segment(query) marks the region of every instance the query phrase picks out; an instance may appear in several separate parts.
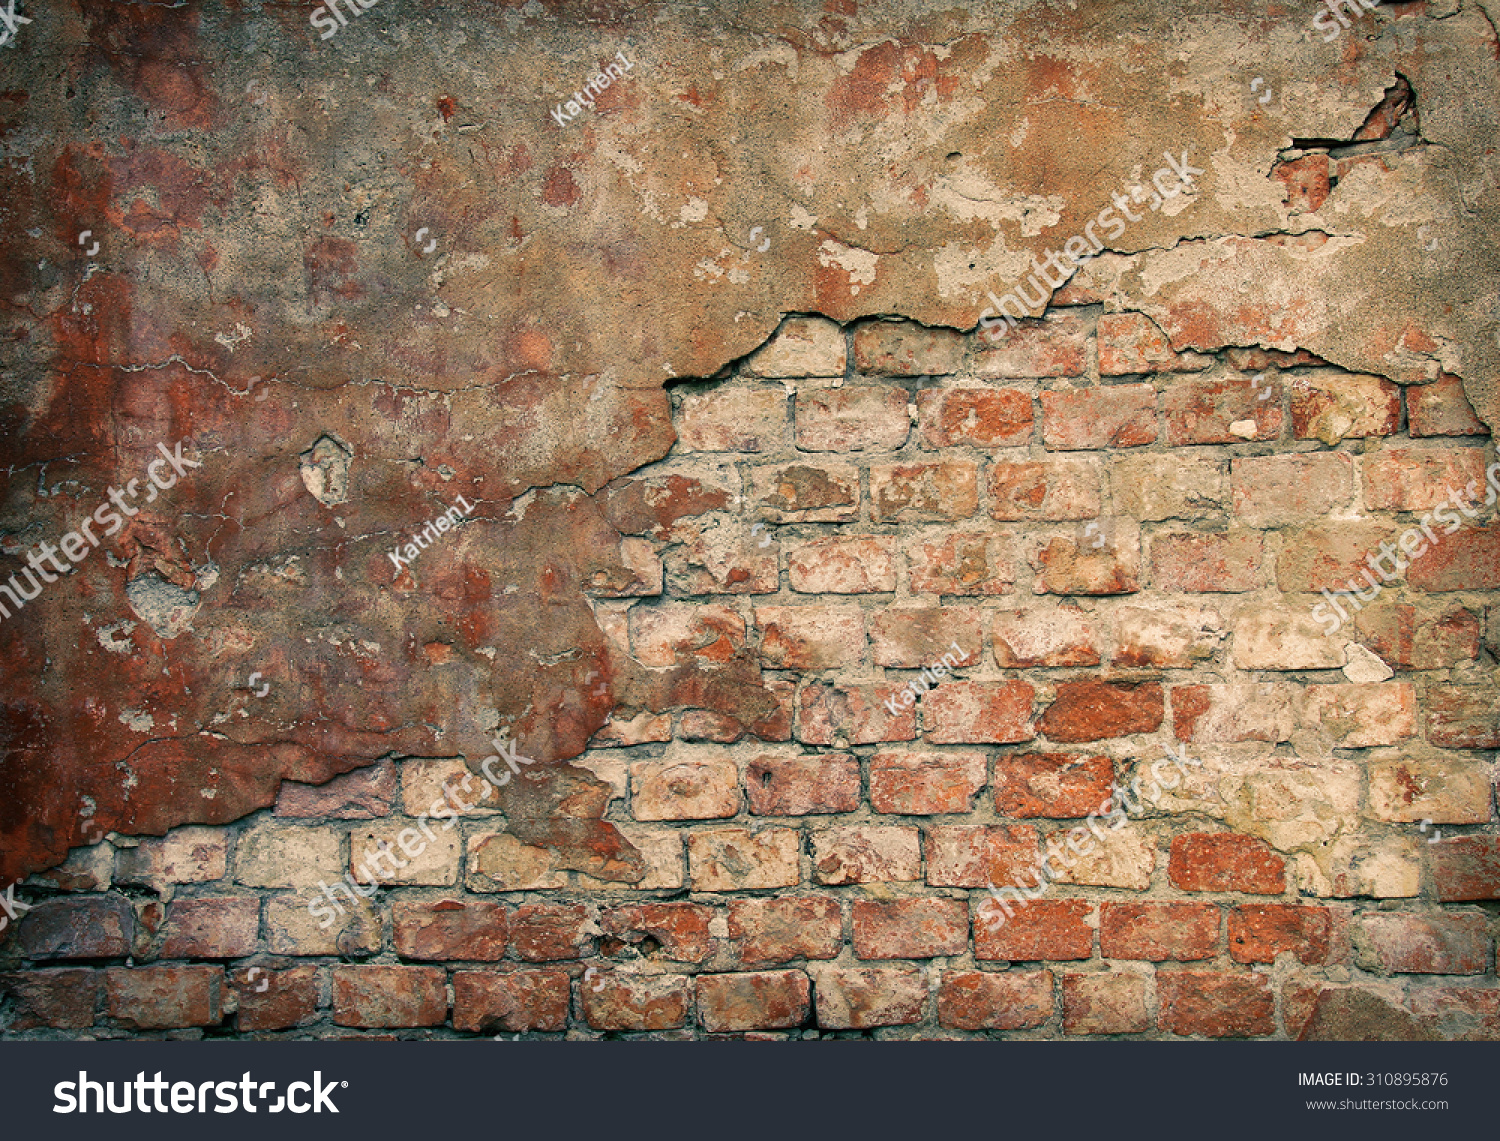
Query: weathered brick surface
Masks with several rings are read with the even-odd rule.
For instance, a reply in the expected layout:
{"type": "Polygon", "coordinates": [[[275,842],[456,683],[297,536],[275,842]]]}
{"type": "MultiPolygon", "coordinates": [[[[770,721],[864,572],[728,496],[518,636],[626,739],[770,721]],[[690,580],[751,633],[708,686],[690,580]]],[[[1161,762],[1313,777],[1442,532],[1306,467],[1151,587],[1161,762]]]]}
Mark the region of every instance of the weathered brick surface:
{"type": "Polygon", "coordinates": [[[1052,973],[1044,971],[991,973],[958,971],[945,973],[938,995],[938,1019],[941,1026],[964,1030],[1015,1030],[1035,1027],[1048,1020],[1052,1012],[1052,973]]]}
{"type": "Polygon", "coordinates": [[[456,1030],[486,1032],[560,1031],[567,1027],[572,981],[565,971],[553,969],[506,971],[454,971],[453,976],[453,1025],[456,1030]]]}
{"type": "Polygon", "coordinates": [[[1089,959],[1094,951],[1094,928],[1088,923],[1095,906],[1086,900],[1035,900],[1006,917],[997,901],[987,897],[979,905],[974,918],[974,956],[979,960],[1052,961],[1089,959]]]}
{"type": "Polygon", "coordinates": [[[696,986],[699,1017],[704,1028],[711,1033],[760,1029],[785,1029],[804,1025],[811,1015],[811,987],[807,976],[802,971],[786,971],[698,976],[696,986]]]}
{"type": "Polygon", "coordinates": [[[165,1030],[216,1025],[222,1018],[223,971],[219,968],[203,966],[158,966],[131,968],[112,968],[105,971],[106,1008],[109,1018],[124,1028],[135,1030],[165,1030]]]}
{"type": "Polygon", "coordinates": [[[441,1025],[447,1019],[446,972],[440,968],[407,966],[340,966],[332,971],[333,1020],[339,1025],[364,1028],[397,1028],[441,1025]]]}
{"type": "Polygon", "coordinates": [[[983,753],[923,753],[890,751],[877,753],[870,760],[870,804],[876,813],[916,815],[935,815],[968,812],[985,783],[986,759],[983,753]]]}
{"type": "MultiPolygon", "coordinates": [[[[450,35],[412,34],[365,115],[331,116],[284,155],[242,128],[303,121],[298,99],[354,107],[368,77],[301,36],[259,55],[255,98],[230,99],[240,44],[265,41],[269,8],[225,4],[152,46],[153,5],[126,11],[149,51],[125,50],[106,5],[60,47],[11,51],[7,416],[0,580],[0,1034],[25,1037],[602,1038],[1500,1037],[1496,751],[1500,746],[1500,537],[1492,261],[1454,254],[1495,231],[1496,199],[1424,169],[1487,170],[1500,124],[1489,90],[1493,37],[1475,4],[1389,4],[1297,76],[1294,122],[1361,144],[1268,157],[1278,106],[1179,97],[1225,90],[1225,60],[1271,58],[1296,25],[1210,5],[1215,50],[1182,53],[1174,4],[1134,5],[1134,21],[1019,0],[1001,38],[963,11],[923,22],[907,5],[827,4],[813,36],[786,36],[781,15],[715,0],[692,20],[655,20],[648,45],[619,21],[554,4],[520,52],[504,6],[444,11],[450,35]],[[580,42],[609,56],[622,34],[645,54],[575,125],[494,110],[473,53],[501,49],[513,91],[563,92],[580,42]],[[1147,187],[1167,108],[1174,155],[1207,170],[1163,208],[1069,241],[1116,188],[1147,187]],[[143,480],[160,441],[194,460],[101,536],[76,531],[106,491],[143,480]],[[498,788],[477,772],[501,734],[536,761],[498,788]],[[75,564],[22,604],[14,595],[47,541],[75,564]],[[1419,135],[1416,104],[1430,127],[1465,114],[1438,149],[1383,147],[1419,135]],[[1065,242],[1064,265],[1038,272],[1011,328],[1028,261],[1065,242]],[[1159,788],[1163,749],[1180,743],[1196,759],[1159,788]],[[89,124],[105,147],[34,124],[89,124]],[[1413,75],[1381,101],[1393,58],[1413,75]],[[772,44],[772,70],[733,65],[772,44]],[[89,225],[101,251],[70,244],[89,225]]],[[[361,20],[339,53],[381,28],[361,20]]]]}
{"type": "Polygon", "coordinates": [[[1173,837],[1167,873],[1173,885],[1185,891],[1241,892],[1250,894],[1279,895],[1286,889],[1285,860],[1273,852],[1267,844],[1253,837],[1226,833],[1197,833],[1173,837]]]}
{"type": "Polygon", "coordinates": [[[1275,1032],[1274,1000],[1268,980],[1264,976],[1251,974],[1217,974],[1205,971],[1165,970],[1157,974],[1159,1010],[1158,1027],[1175,1035],[1217,1038],[1237,1038],[1265,1036],[1275,1032]]]}
{"type": "Polygon", "coordinates": [[[861,959],[921,959],[962,953],[968,945],[969,923],[968,906],[963,900],[915,898],[888,902],[856,899],[851,910],[854,954],[861,959]]]}
{"type": "Polygon", "coordinates": [[[842,921],[838,901],[829,897],[807,896],[785,896],[780,898],[736,899],[728,908],[728,929],[730,937],[739,949],[740,959],[746,965],[777,963],[797,959],[830,959],[837,956],[842,945],[842,921]]]}
{"type": "Polygon", "coordinates": [[[1212,904],[1182,903],[1124,903],[1106,902],[1101,906],[1100,929],[1100,947],[1103,957],[1113,959],[1171,960],[1186,961],[1209,958],[1216,953],[1219,941],[1220,915],[1218,907],[1212,904]]]}
{"type": "Polygon", "coordinates": [[[921,1019],[927,1004],[928,988],[923,972],[915,970],[883,968],[837,969],[823,968],[814,975],[817,1024],[824,1029],[865,1029],[914,1023],[921,1019]]]}
{"type": "Polygon", "coordinates": [[[1149,1030],[1150,1020],[1146,1000],[1146,980],[1141,976],[1117,973],[1101,974],[1070,974],[1063,975],[1062,986],[1065,1033],[1072,1035],[1134,1034],[1149,1030]]]}

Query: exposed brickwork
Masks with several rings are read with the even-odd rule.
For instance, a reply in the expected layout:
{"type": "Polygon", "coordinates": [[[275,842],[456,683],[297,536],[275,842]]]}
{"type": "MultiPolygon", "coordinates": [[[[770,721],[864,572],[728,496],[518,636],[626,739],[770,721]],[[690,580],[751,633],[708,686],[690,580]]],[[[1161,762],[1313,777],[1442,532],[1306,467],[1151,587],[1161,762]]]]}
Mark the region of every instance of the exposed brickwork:
{"type": "MultiPolygon", "coordinates": [[[[1277,350],[1195,351],[1141,313],[1069,314],[1029,325],[1001,347],[907,322],[795,318],[735,374],[671,389],[676,445],[596,498],[624,545],[621,567],[588,580],[605,640],[587,693],[602,705],[586,719],[572,690],[555,698],[554,731],[578,737],[560,786],[523,771],[506,806],[455,752],[385,760],[320,783],[283,782],[273,804],[238,822],[96,844],[17,890],[34,905],[0,936],[1,1031],[30,1037],[104,1033],[401,1036],[1295,1037],[1363,1025],[1403,1033],[1419,1008],[1443,1036],[1498,1037],[1495,901],[1500,894],[1491,751],[1498,749],[1494,514],[1475,516],[1330,632],[1313,610],[1455,487],[1484,481],[1495,450],[1451,379],[1408,388],[1277,350]],[[1004,915],[989,890],[1036,884],[1043,865],[1051,882],[1004,915]]],[[[453,650],[431,638],[419,651],[440,666],[453,650]]]]}

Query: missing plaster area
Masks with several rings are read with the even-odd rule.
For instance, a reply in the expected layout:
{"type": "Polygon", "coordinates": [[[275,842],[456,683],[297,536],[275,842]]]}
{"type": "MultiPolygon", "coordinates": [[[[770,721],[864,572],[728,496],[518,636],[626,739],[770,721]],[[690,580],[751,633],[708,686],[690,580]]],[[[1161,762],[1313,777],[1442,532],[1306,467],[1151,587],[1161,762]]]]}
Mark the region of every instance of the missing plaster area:
{"type": "Polygon", "coordinates": [[[1318,210],[1351,166],[1362,161],[1378,161],[1381,156],[1401,152],[1423,144],[1416,95],[1407,77],[1397,71],[1396,80],[1349,140],[1316,137],[1294,138],[1291,147],[1280,152],[1270,175],[1285,185],[1285,199],[1292,212],[1312,212],[1318,210]]]}

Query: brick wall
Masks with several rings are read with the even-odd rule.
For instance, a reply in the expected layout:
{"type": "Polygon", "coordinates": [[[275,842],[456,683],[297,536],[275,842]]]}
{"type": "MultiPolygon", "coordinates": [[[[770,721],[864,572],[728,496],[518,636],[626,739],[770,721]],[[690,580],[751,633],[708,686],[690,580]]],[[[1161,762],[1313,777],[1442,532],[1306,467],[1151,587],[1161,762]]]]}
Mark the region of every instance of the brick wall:
{"type": "Polygon", "coordinates": [[[707,695],[700,708],[617,708],[577,763],[604,782],[604,814],[644,857],[639,883],[606,882],[559,866],[554,852],[518,841],[496,812],[474,807],[375,893],[323,927],[308,905],[375,849],[400,846],[464,761],[394,758],[315,787],[286,783],[275,807],[229,825],[97,842],[17,890],[33,907],[5,936],[0,1029],[17,1036],[223,1035],[474,1037],[499,1033],[931,1037],[1500,1037],[1496,947],[1500,844],[1494,807],[1500,605],[1500,528],[1492,505],[1446,535],[1334,634],[1312,609],[1448,494],[1484,478],[1497,453],[1454,378],[1406,387],[1337,369],[1304,352],[1175,353],[1145,316],[1062,307],[999,343],[902,322],[794,319],[723,378],[671,387],[676,444],[668,456],[597,493],[635,583],[594,593],[595,616],[616,657],[650,670],[758,668],[773,711],[747,725],[707,695]],[[1004,925],[987,924],[986,885],[1004,886],[1171,750],[1194,761],[1180,784],[1146,802],[1004,925]]]}

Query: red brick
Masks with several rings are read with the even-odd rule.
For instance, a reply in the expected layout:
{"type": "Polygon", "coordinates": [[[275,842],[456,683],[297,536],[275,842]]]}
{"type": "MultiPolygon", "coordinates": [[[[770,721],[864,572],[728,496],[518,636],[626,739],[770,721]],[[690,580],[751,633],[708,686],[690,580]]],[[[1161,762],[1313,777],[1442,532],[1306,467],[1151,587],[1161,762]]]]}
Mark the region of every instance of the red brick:
{"type": "Polygon", "coordinates": [[[253,967],[240,970],[230,975],[229,981],[237,995],[236,1029],[241,1033],[257,1031],[292,1029],[310,1023],[317,1017],[320,987],[317,968],[313,966],[294,966],[283,969],[253,967]]]}
{"type": "Polygon", "coordinates": [[[746,644],[744,620],[736,610],[728,606],[679,603],[657,606],[634,605],[630,608],[628,621],[633,654],[643,665],[653,668],[663,668],[685,663],[721,664],[741,654],[746,644]]]}
{"type": "Polygon", "coordinates": [[[366,1028],[398,1028],[442,1025],[447,1019],[446,973],[442,968],[406,966],[341,966],[333,969],[333,1020],[337,1025],[366,1028]]]}
{"type": "Polygon", "coordinates": [[[1422,610],[1404,603],[1382,601],[1367,606],[1354,617],[1360,641],[1394,669],[1447,669],[1477,659],[1483,624],[1480,616],[1462,607],[1422,610]]]}
{"type": "Polygon", "coordinates": [[[1492,960],[1487,917],[1481,914],[1416,915],[1393,913],[1367,913],[1359,917],[1358,942],[1360,946],[1359,963],[1366,969],[1397,973],[1446,974],[1485,974],[1492,960]]]}
{"type": "Polygon", "coordinates": [[[917,395],[921,432],[926,443],[936,448],[965,445],[986,448],[1022,446],[1030,442],[1033,429],[1032,397],[1016,389],[960,387],[922,390],[917,395]]]}
{"type": "Polygon", "coordinates": [[[595,976],[590,985],[579,988],[584,1016],[589,1025],[596,1030],[625,1031],[647,1031],[671,1029],[684,1026],[687,1020],[692,980],[685,976],[659,975],[627,975],[620,972],[610,972],[595,976]]]}
{"type": "Polygon", "coordinates": [[[1219,938],[1219,908],[1210,903],[1167,903],[1105,902],[1101,909],[1100,943],[1102,958],[1139,959],[1159,962],[1168,960],[1185,961],[1210,958],[1216,954],[1219,938]]]}
{"type": "Polygon", "coordinates": [[[744,725],[728,715],[706,710],[689,710],[684,712],[680,724],[678,736],[683,741],[708,741],[718,743],[729,743],[739,740],[744,734],[744,725]]]}
{"type": "Polygon", "coordinates": [[[1304,689],[1303,721],[1310,727],[1319,728],[1336,747],[1353,748],[1393,745],[1416,735],[1417,698],[1415,687],[1409,683],[1387,682],[1362,684],[1314,685],[1304,689]]]}
{"type": "Polygon", "coordinates": [[[953,521],[972,517],[978,505],[978,464],[968,460],[949,460],[936,462],[873,466],[870,470],[871,518],[877,522],[914,522],[953,521]]]}
{"type": "Polygon", "coordinates": [[[168,906],[161,954],[163,958],[194,958],[225,959],[242,957],[253,953],[257,946],[259,932],[260,902],[257,897],[244,898],[177,899],[168,906]]]}
{"type": "Polygon", "coordinates": [[[1083,537],[1052,537],[1030,562],[1039,573],[1036,591],[1059,595],[1113,595],[1137,592],[1140,588],[1140,542],[1138,526],[1124,520],[1110,532],[1102,532],[1092,541],[1083,537]],[[1108,542],[1101,544],[1096,541],[1108,534],[1108,542]]]}
{"type": "Polygon", "coordinates": [[[1450,536],[1439,533],[1439,545],[1428,550],[1411,564],[1407,577],[1411,585],[1428,592],[1491,590],[1500,589],[1500,524],[1481,528],[1471,528],[1450,536]]]}
{"type": "Polygon", "coordinates": [[[912,592],[917,593],[990,596],[1010,593],[1015,579],[1014,563],[1011,557],[1009,536],[985,532],[943,533],[941,538],[915,541],[909,545],[907,554],[912,592]]]}
{"type": "Polygon", "coordinates": [[[82,1029],[93,1026],[101,976],[96,971],[84,969],[33,969],[29,971],[0,974],[0,1008],[7,1009],[7,1015],[0,1023],[0,1031],[10,1034],[39,1028],[82,1029]]]}
{"type": "Polygon", "coordinates": [[[666,549],[659,564],[654,549],[630,551],[622,542],[622,556],[633,554],[632,566],[639,570],[632,582],[617,590],[606,590],[591,582],[586,588],[590,595],[609,597],[662,595],[662,566],[665,570],[666,593],[675,596],[718,594],[772,594],[780,589],[779,550],[776,533],[762,524],[743,520],[727,529],[716,521],[704,524],[683,523],[672,532],[675,545],[666,549]]]}
{"type": "Polygon", "coordinates": [[[985,783],[986,759],[983,753],[931,753],[881,752],[870,759],[870,803],[876,813],[918,815],[932,815],[969,812],[974,799],[985,783]]]}
{"type": "Polygon", "coordinates": [[[1165,334],[1148,316],[1137,312],[1101,314],[1097,321],[1097,330],[1100,372],[1102,376],[1191,371],[1200,371],[1213,363],[1213,359],[1198,353],[1180,353],[1174,350],[1165,334]]]}
{"type": "Polygon", "coordinates": [[[1087,900],[1034,900],[1005,917],[1000,905],[988,896],[977,905],[974,924],[974,956],[976,960],[1038,961],[1090,959],[1093,953],[1094,929],[1088,922],[1095,905],[1087,900]]]}
{"type": "Polygon", "coordinates": [[[992,640],[996,662],[1002,669],[1098,665],[1100,661],[1097,623],[1074,606],[1054,606],[993,612],[992,640]]]}
{"type": "Polygon", "coordinates": [[[632,796],[632,813],[638,821],[722,819],[738,815],[742,804],[737,765],[730,759],[697,759],[669,754],[665,757],[637,762],[630,765],[632,796]]]}
{"type": "Polygon", "coordinates": [[[812,683],[801,690],[797,737],[803,743],[817,745],[833,745],[840,736],[846,737],[849,745],[912,740],[916,735],[916,708],[904,708],[898,700],[905,691],[905,686],[890,684],[863,686],[830,686],[812,683]],[[894,701],[897,713],[891,714],[886,701],[894,701]]]}
{"type": "Polygon", "coordinates": [[[996,762],[993,785],[995,810],[1001,816],[1020,818],[1042,817],[1064,819],[1087,817],[1109,798],[1114,777],[1113,765],[1109,757],[1058,753],[1026,753],[998,757],[996,762]]]}
{"type": "Polygon", "coordinates": [[[1035,692],[1030,685],[1022,681],[992,682],[948,681],[928,692],[922,700],[925,739],[932,744],[1013,743],[1032,739],[1035,735],[1031,720],[1035,692]]]}
{"type": "Polygon", "coordinates": [[[793,316],[785,318],[770,341],[754,352],[745,363],[745,371],[751,375],[774,378],[839,377],[844,376],[847,360],[844,328],[836,323],[823,318],[793,316]]]}
{"type": "Polygon", "coordinates": [[[482,1032],[564,1031],[567,1027],[572,982],[566,971],[556,969],[504,971],[454,971],[453,1025],[455,1030],[482,1032]]]}
{"type": "Polygon", "coordinates": [[[760,657],[766,667],[778,669],[817,670],[857,666],[864,661],[866,641],[864,613],[858,607],[820,606],[786,607],[756,607],[755,624],[761,632],[760,657]]]}
{"type": "Polygon", "coordinates": [[[763,452],[780,450],[785,439],[786,397],[783,389],[778,385],[752,388],[715,387],[707,391],[685,393],[674,418],[679,448],[684,451],[727,452],[763,452]]]}
{"type": "Polygon", "coordinates": [[[1290,952],[1306,965],[1324,964],[1329,958],[1330,914],[1327,908],[1284,904],[1257,904],[1236,906],[1229,915],[1229,947],[1232,958],[1240,963],[1272,963],[1281,952],[1290,952]]]}
{"type": "Polygon", "coordinates": [[[1227,380],[1176,382],[1162,393],[1162,404],[1166,419],[1168,442],[1174,446],[1183,446],[1244,443],[1247,438],[1258,441],[1276,440],[1281,434],[1283,419],[1280,400],[1275,398],[1274,390],[1252,378],[1241,381],[1227,380]],[[1245,421],[1254,422],[1253,433],[1248,438],[1231,431],[1230,427],[1245,421]],[[1273,393],[1272,398],[1261,399],[1268,392],[1273,393]]]}
{"type": "Polygon", "coordinates": [[[1079,743],[1153,732],[1160,728],[1165,712],[1163,689],[1159,683],[1147,682],[1132,684],[1097,681],[1059,682],[1055,700],[1038,722],[1038,729],[1050,740],[1068,743],[1079,743]]]}
{"type": "Polygon", "coordinates": [[[1119,973],[1102,974],[1066,974],[1062,982],[1064,1034],[1078,1035],[1143,1033],[1148,1030],[1150,1025],[1146,1002],[1146,979],[1136,975],[1119,973]]]}
{"type": "Polygon", "coordinates": [[[347,819],[372,819],[389,815],[397,793],[396,765],[388,761],[338,776],[320,787],[285,780],[281,786],[274,812],[276,817],[347,819]]]}
{"type": "Polygon", "coordinates": [[[116,883],[153,885],[158,882],[179,883],[216,881],[226,876],[228,835],[224,830],[199,826],[188,826],[173,830],[163,837],[144,837],[134,848],[123,848],[117,852],[116,883]]]}
{"type": "Polygon", "coordinates": [[[1174,732],[1178,740],[1198,742],[1235,742],[1255,740],[1274,743],[1289,740],[1296,726],[1293,698],[1301,693],[1296,688],[1266,682],[1246,685],[1178,686],[1172,688],[1174,732]]]}
{"type": "Polygon", "coordinates": [[[1275,1033],[1274,999],[1267,978],[1255,974],[1233,975],[1202,971],[1159,971],[1157,978],[1159,1004],[1158,1027],[1181,1036],[1198,1035],[1214,1038],[1263,1036],[1275,1033]]]}
{"type": "Polygon", "coordinates": [[[670,535],[679,520],[699,516],[711,511],[728,509],[733,499],[725,488],[710,486],[697,479],[679,475],[664,475],[657,477],[618,480],[596,495],[596,500],[610,525],[623,535],[644,536],[660,539],[670,535]]]}
{"type": "Polygon", "coordinates": [[[1049,450],[1078,450],[1141,447],[1157,440],[1156,390],[1150,384],[1134,384],[1045,392],[1040,395],[1043,412],[1043,438],[1049,450]]]}
{"type": "Polygon", "coordinates": [[[1477,417],[1459,378],[1445,375],[1430,384],[1405,388],[1411,436],[1415,437],[1488,435],[1489,431],[1477,417]]]}
{"type": "Polygon", "coordinates": [[[875,615],[871,628],[874,662],[881,666],[906,669],[921,669],[942,663],[944,670],[975,665],[980,661],[982,641],[981,611],[966,607],[925,605],[912,607],[892,607],[883,609],[875,615]]]}
{"type": "Polygon", "coordinates": [[[844,453],[865,450],[896,450],[904,444],[910,431],[909,396],[905,387],[891,386],[846,386],[838,388],[806,389],[797,393],[795,417],[797,448],[807,451],[844,453]]]}
{"type": "Polygon", "coordinates": [[[1481,448],[1456,448],[1395,447],[1364,455],[1361,459],[1364,503],[1368,509],[1415,512],[1429,510],[1446,501],[1451,493],[1463,495],[1469,488],[1468,502],[1483,498],[1485,479],[1485,454],[1481,448]]]}
{"type": "Polygon", "coordinates": [[[930,328],[911,321],[879,320],[860,324],[854,328],[853,342],[856,372],[867,375],[890,376],[942,376],[957,372],[962,365],[967,338],[955,330],[944,328],[930,328]]]}
{"type": "Polygon", "coordinates": [[[894,541],[887,537],[830,537],[788,546],[788,577],[792,590],[804,593],[827,594],[849,594],[889,592],[895,589],[894,541]]]}
{"type": "Polygon", "coordinates": [[[431,961],[463,960],[470,961],[497,961],[504,958],[509,938],[508,911],[500,904],[492,901],[443,899],[436,901],[395,900],[392,904],[392,919],[396,951],[404,958],[431,961]]]}
{"type": "Polygon", "coordinates": [[[714,912],[710,908],[690,902],[656,902],[619,907],[606,911],[602,917],[602,928],[607,935],[624,943],[638,944],[649,937],[660,949],[661,957],[674,962],[701,962],[709,956],[715,946],[709,932],[714,912]]]}
{"type": "Polygon", "coordinates": [[[1214,608],[1169,603],[1134,607],[1122,607],[1114,610],[1114,648],[1111,664],[1122,667],[1171,668],[1191,668],[1212,657],[1223,639],[1221,614],[1214,608]]]}
{"type": "Polygon", "coordinates": [[[1400,431],[1401,408],[1400,387],[1373,375],[1301,375],[1288,381],[1293,432],[1297,439],[1317,438],[1330,446],[1341,439],[1393,435],[1400,431]]]}
{"type": "Polygon", "coordinates": [[[803,833],[793,829],[769,828],[754,831],[744,828],[719,828],[690,832],[687,838],[689,868],[693,889],[697,891],[738,891],[793,886],[801,882],[800,857],[803,833]]]}
{"type": "Polygon", "coordinates": [[[892,901],[855,900],[852,906],[853,947],[856,957],[863,959],[917,959],[961,954],[967,949],[969,925],[968,906],[962,899],[912,898],[892,901]]]}
{"type": "Polygon", "coordinates": [[[1470,749],[1500,749],[1500,698],[1494,686],[1474,687],[1428,685],[1425,695],[1427,740],[1432,744],[1447,748],[1470,749]]]}
{"type": "Polygon", "coordinates": [[[559,905],[535,904],[518,907],[511,922],[510,933],[512,947],[519,958],[529,961],[555,961],[582,957],[591,938],[585,931],[589,920],[587,909],[580,905],[559,905]]]}
{"type": "Polygon", "coordinates": [[[1285,891],[1285,861],[1258,838],[1230,833],[1195,833],[1173,837],[1168,869],[1169,879],[1175,887],[1188,891],[1240,892],[1251,894],[1278,895],[1285,891]]]}
{"type": "Polygon", "coordinates": [[[729,906],[728,920],[730,937],[739,948],[741,962],[747,965],[777,963],[797,959],[831,959],[838,955],[843,945],[841,913],[838,900],[827,897],[781,897],[775,898],[732,900],[729,906]]]}
{"type": "Polygon", "coordinates": [[[1161,591],[1239,593],[1255,589],[1260,579],[1260,568],[1265,559],[1264,541],[1260,535],[1249,532],[1233,532],[1226,534],[1179,533],[1158,535],[1150,541],[1151,583],[1161,591]]]}
{"type": "Polygon", "coordinates": [[[121,958],[131,954],[135,928],[135,914],[128,901],[117,895],[77,898],[58,898],[37,903],[20,917],[16,948],[27,959],[90,959],[121,958]]]}
{"type": "Polygon", "coordinates": [[[1020,875],[1035,868],[1038,858],[1038,832],[1033,826],[949,825],[929,828],[925,838],[925,855],[927,867],[927,883],[931,886],[979,888],[992,884],[1001,886],[1015,882],[1020,875]]]}
{"type": "Polygon", "coordinates": [[[811,1011],[811,988],[807,977],[801,970],[713,975],[700,975],[695,979],[700,1021],[706,1031],[717,1033],[762,1029],[788,1029],[802,1026],[808,1022],[811,1011]]]}
{"type": "Polygon", "coordinates": [[[1043,461],[995,462],[990,467],[988,512],[994,519],[1004,521],[1079,521],[1097,518],[1101,509],[1101,473],[1096,463],[1088,459],[1060,459],[1043,461]]]}
{"type": "Polygon", "coordinates": [[[223,970],[216,966],[162,966],[138,968],[110,968],[105,973],[108,1016],[120,1025],[131,1030],[162,1030],[217,1025],[222,1019],[223,970]]]}
{"type": "Polygon", "coordinates": [[[1492,1042],[1500,1040],[1500,989],[1488,988],[1434,987],[1412,987],[1410,1004],[1418,1026],[1435,1029],[1434,1038],[1462,1041],[1481,1041],[1492,1042]]]}
{"type": "Polygon", "coordinates": [[[1087,369],[1087,346],[1091,331],[1091,321],[1073,314],[1055,313],[1038,320],[1020,321],[1002,337],[995,336],[1002,331],[992,326],[974,339],[976,351],[972,367],[975,375],[986,378],[1035,378],[1083,376],[1087,369]]]}
{"type": "Polygon", "coordinates": [[[746,770],[746,783],[751,813],[761,816],[796,816],[856,811],[861,802],[860,763],[853,757],[841,753],[814,756],[785,756],[763,755],[751,761],[746,770]]]}
{"type": "Polygon", "coordinates": [[[1278,161],[1271,170],[1271,176],[1284,184],[1283,199],[1289,211],[1296,213],[1317,211],[1330,193],[1330,157],[1324,153],[1311,153],[1294,160],[1278,161]]]}
{"type": "Polygon", "coordinates": [[[919,830],[915,828],[883,825],[857,825],[827,828],[813,833],[813,870],[817,883],[834,886],[860,883],[917,881],[922,878],[919,830]]]}
{"type": "Polygon", "coordinates": [[[1369,566],[1368,558],[1379,555],[1381,542],[1393,542],[1397,533],[1387,524],[1370,521],[1343,521],[1286,531],[1277,569],[1277,581],[1281,591],[1315,593],[1324,589],[1349,591],[1351,578],[1359,588],[1369,591],[1368,575],[1380,584],[1382,578],[1369,566]]]}
{"type": "Polygon", "coordinates": [[[1251,527],[1318,519],[1347,504],[1353,492],[1353,458],[1347,454],[1325,452],[1233,458],[1230,462],[1234,513],[1251,527]]]}
{"type": "Polygon", "coordinates": [[[1053,1012],[1052,973],[1043,971],[976,972],[972,971],[944,972],[938,996],[938,1019],[941,1026],[963,1030],[1013,1030],[1034,1028],[1048,1022],[1053,1012]]]}
{"type": "Polygon", "coordinates": [[[821,970],[816,976],[816,1005],[818,1026],[824,1029],[871,1029],[883,1026],[911,1024],[921,1020],[925,1009],[928,990],[922,971],[888,968],[832,969],[821,970]]]}
{"type": "Polygon", "coordinates": [[[1500,899],[1500,837],[1492,836],[1449,837],[1426,847],[1439,900],[1445,902],[1500,899]]]}
{"type": "Polygon", "coordinates": [[[755,468],[752,472],[755,501],[762,515],[772,522],[848,522],[858,518],[860,500],[859,471],[853,465],[827,464],[793,464],[755,468]]]}

